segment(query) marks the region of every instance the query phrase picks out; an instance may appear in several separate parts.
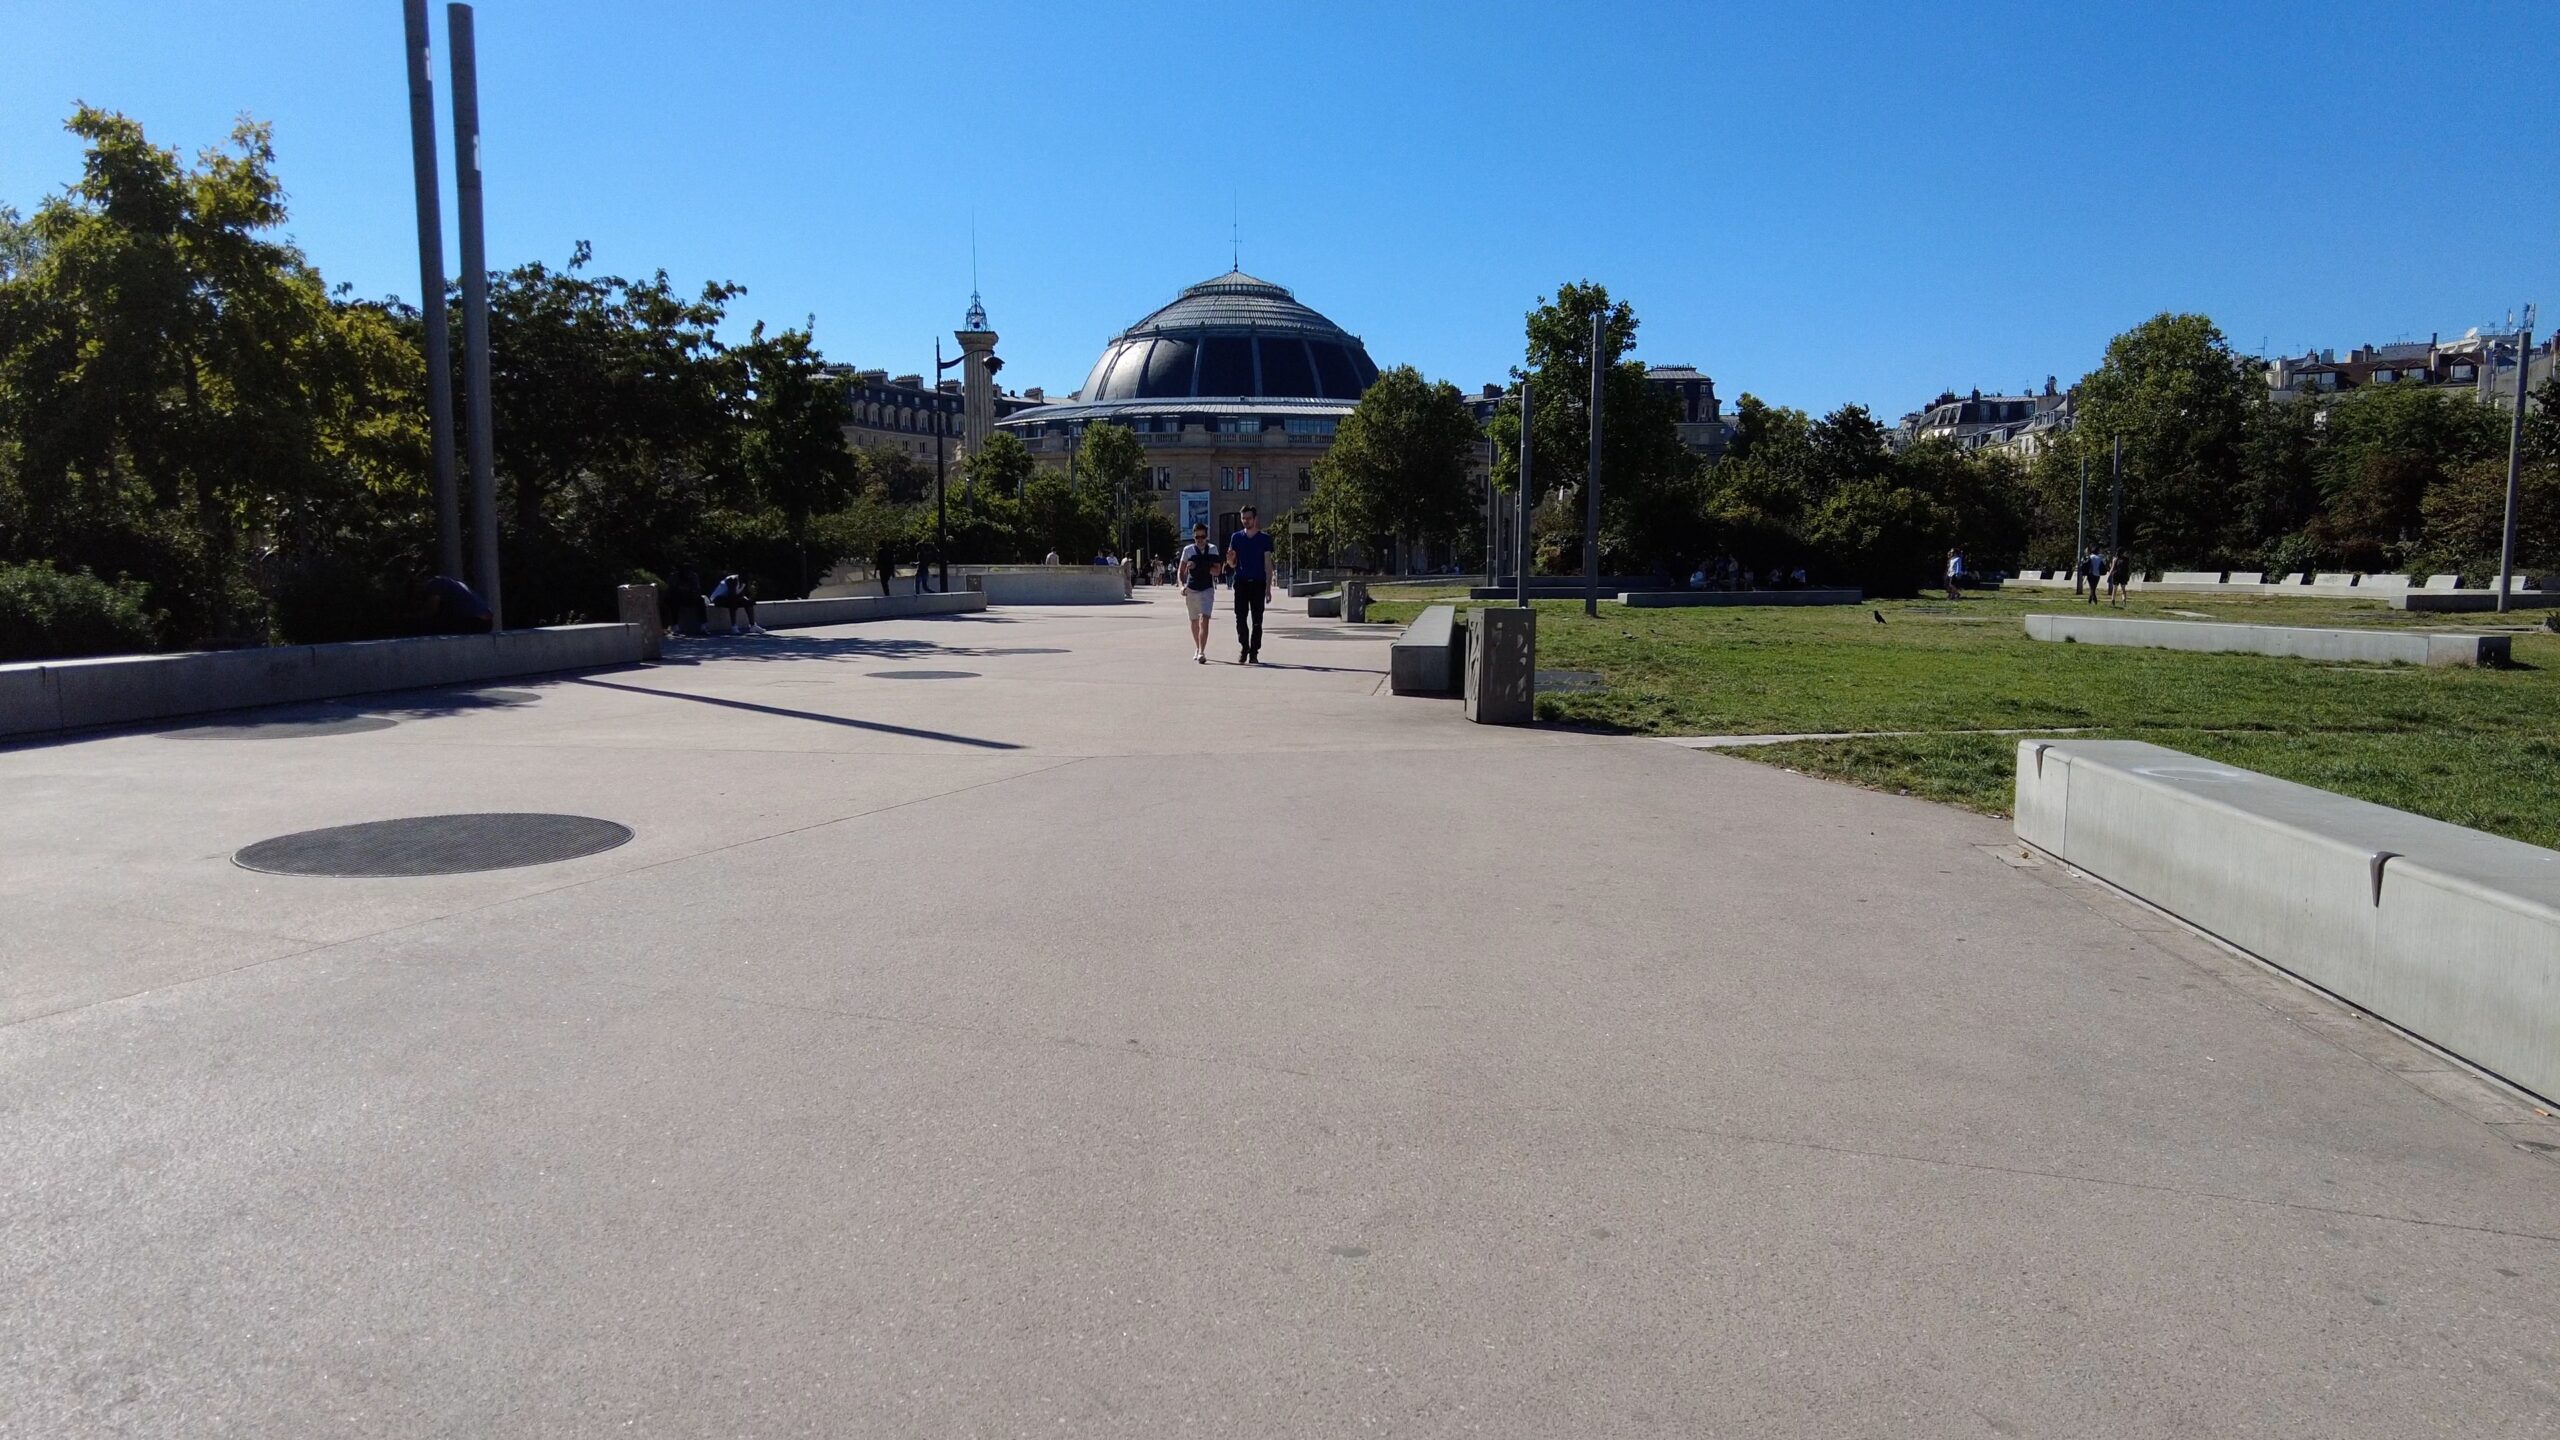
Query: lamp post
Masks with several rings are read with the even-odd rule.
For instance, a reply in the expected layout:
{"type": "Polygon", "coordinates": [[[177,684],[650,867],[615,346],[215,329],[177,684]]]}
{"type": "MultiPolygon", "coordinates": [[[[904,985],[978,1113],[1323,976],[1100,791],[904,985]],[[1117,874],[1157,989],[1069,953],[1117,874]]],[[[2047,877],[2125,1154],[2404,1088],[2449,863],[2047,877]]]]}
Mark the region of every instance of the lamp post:
{"type": "Polygon", "coordinates": [[[1531,482],[1533,443],[1532,389],[1530,380],[1524,376],[1520,387],[1521,421],[1517,473],[1518,495],[1515,543],[1516,561],[1515,568],[1516,606],[1527,609],[1530,604],[1529,580],[1531,524],[1531,482]]]}
{"type": "Polygon", "coordinates": [[[2514,414],[2511,418],[2510,451],[2507,472],[2502,530],[2500,569],[2496,609],[2500,614],[2509,611],[2518,517],[2521,445],[2524,426],[2531,347],[2531,329],[2535,316],[2535,307],[2529,304],[2524,309],[2523,324],[2517,335],[2517,373],[2514,414]]]}
{"type": "MultiPolygon", "coordinates": [[[[935,556],[939,572],[938,587],[941,592],[948,593],[947,532],[947,501],[945,479],[945,424],[939,405],[940,390],[939,378],[944,368],[938,334],[935,343],[935,383],[933,391],[936,400],[935,421],[936,527],[935,556]]],[[[919,578],[920,582],[924,566],[919,562],[919,578]]]]}
{"type": "Polygon", "coordinates": [[[499,531],[495,498],[487,292],[473,11],[471,5],[458,3],[447,5],[454,89],[452,99],[457,171],[459,244],[463,298],[468,455],[474,523],[475,577],[491,613],[493,630],[504,630],[499,568],[499,531]]]}
{"type": "Polygon", "coordinates": [[[1598,311],[1592,317],[1590,346],[1591,382],[1588,418],[1589,450],[1586,480],[1586,509],[1584,547],[1585,617],[1597,618],[1600,505],[1602,477],[1603,399],[1607,363],[1603,354],[1606,311],[1598,311]]]}

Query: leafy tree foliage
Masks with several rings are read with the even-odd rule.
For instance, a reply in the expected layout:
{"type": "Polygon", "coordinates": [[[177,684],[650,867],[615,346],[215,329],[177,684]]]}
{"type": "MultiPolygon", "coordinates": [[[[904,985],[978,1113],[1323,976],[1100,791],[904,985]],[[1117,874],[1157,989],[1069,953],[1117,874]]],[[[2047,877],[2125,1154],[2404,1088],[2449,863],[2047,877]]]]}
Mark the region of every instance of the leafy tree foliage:
{"type": "Polygon", "coordinates": [[[1393,541],[1452,541],[1470,519],[1475,500],[1469,474],[1481,436],[1470,408],[1454,384],[1426,380],[1411,366],[1398,366],[1383,372],[1339,425],[1331,450],[1315,464],[1315,488],[1306,510],[1313,529],[1327,544],[1361,545],[1378,555],[1393,541]]]}
{"type": "Polygon", "coordinates": [[[414,386],[417,362],[380,309],[334,298],[297,249],[273,236],[286,214],[267,128],[246,122],[190,166],[123,115],[82,107],[67,126],[88,145],[81,179],[6,230],[0,281],[0,559],[45,559],[145,583],[174,640],[265,633],[269,606],[259,584],[303,559],[302,547],[406,533],[414,527],[423,435],[403,391],[414,386]]]}
{"type": "MultiPolygon", "coordinates": [[[[1641,523],[1663,508],[1657,490],[1685,479],[1691,461],[1679,442],[1677,400],[1648,386],[1642,361],[1624,358],[1633,350],[1638,321],[1630,304],[1612,300],[1605,286],[1588,281],[1561,285],[1552,301],[1544,297],[1526,317],[1527,369],[1535,411],[1529,425],[1533,441],[1532,482],[1540,492],[1571,491],[1557,502],[1577,504],[1589,467],[1589,414],[1593,365],[1602,366],[1602,568],[1664,565],[1663,536],[1641,523]],[[1592,355],[1591,331],[1594,316],[1602,317],[1601,354],[1592,355]]],[[[1517,445],[1517,420],[1502,428],[1506,445],[1517,445]]],[[[1578,548],[1567,568],[1579,569],[1578,548]]],[[[1516,470],[1505,467],[1506,484],[1516,470]]]]}

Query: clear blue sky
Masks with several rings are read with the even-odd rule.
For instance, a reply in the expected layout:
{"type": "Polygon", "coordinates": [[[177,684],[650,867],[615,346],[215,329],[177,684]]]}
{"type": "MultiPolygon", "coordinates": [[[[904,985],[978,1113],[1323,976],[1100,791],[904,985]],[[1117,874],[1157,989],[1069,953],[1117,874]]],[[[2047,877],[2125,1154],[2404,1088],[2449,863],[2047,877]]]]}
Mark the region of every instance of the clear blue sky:
{"type": "MultiPolygon", "coordinates": [[[[1644,356],[1706,367],[1729,403],[1744,391],[1818,410],[1858,400],[1889,419],[1946,387],[2012,388],[2090,369],[2109,335],[2163,308],[2208,312],[2241,348],[2292,350],[2458,332],[2535,298],[2560,318],[2560,4],[2505,1],[2070,4],[1163,5],[489,0],[478,7],[491,262],[562,258],[583,237],[607,270],[743,282],[742,315],[792,324],[813,313],[830,356],[895,370],[920,369],[966,306],[973,215],[983,289],[1013,384],[1072,389],[1107,336],[1190,282],[1227,269],[1230,205],[1240,210],[1243,263],[1365,336],[1375,357],[1473,387],[1518,359],[1521,313],[1563,279],[1596,278],[1638,307],[1644,356]]],[[[273,121],[297,239],[328,276],[370,294],[417,292],[398,0],[0,0],[0,198],[27,209],[73,176],[78,155],[59,125],[76,99],[124,111],[185,151],[213,142],[239,112],[273,121]]]]}

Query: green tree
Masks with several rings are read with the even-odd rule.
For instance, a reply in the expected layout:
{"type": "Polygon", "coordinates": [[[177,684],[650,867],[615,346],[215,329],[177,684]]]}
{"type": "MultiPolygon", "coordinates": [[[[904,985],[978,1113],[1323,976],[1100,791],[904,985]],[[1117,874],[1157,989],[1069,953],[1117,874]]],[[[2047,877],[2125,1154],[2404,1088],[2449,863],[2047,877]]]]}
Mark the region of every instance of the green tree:
{"type": "Polygon", "coordinates": [[[2412,385],[2370,385],[2346,392],[2326,404],[2315,466],[2322,511],[2305,527],[2325,559],[2343,568],[2377,571],[2405,566],[2418,546],[2427,495],[2465,469],[2495,456],[2503,462],[2509,425],[2505,414],[2467,394],[2454,394],[2412,385]]]}
{"type": "Polygon", "coordinates": [[[734,354],[743,371],[745,389],[740,450],[743,475],[753,492],[780,512],[799,559],[798,591],[805,593],[811,582],[809,566],[810,523],[817,515],[842,507],[855,493],[862,472],[843,435],[852,414],[842,386],[828,373],[807,329],[787,330],[768,338],[760,323],[734,354]]]}
{"type": "Polygon", "coordinates": [[[1019,508],[1023,544],[1044,554],[1052,549],[1070,564],[1088,558],[1107,541],[1109,520],[1092,488],[1071,482],[1066,475],[1054,468],[1042,467],[1023,485],[1019,508]]]}
{"type": "Polygon", "coordinates": [[[0,502],[0,558],[44,558],[145,583],[176,639],[265,633],[269,615],[255,580],[293,512],[321,509],[334,497],[372,493],[414,465],[405,453],[423,437],[390,385],[406,367],[379,312],[334,301],[298,249],[274,237],[286,214],[268,127],[247,121],[190,165],[148,141],[140,125],[121,115],[83,106],[67,125],[86,145],[82,177],[24,221],[0,225],[0,424],[8,493],[0,502]]]}
{"type": "Polygon", "coordinates": [[[1677,401],[1647,384],[1642,362],[1623,358],[1633,349],[1638,320],[1628,303],[1612,300],[1604,286],[1588,281],[1561,285],[1552,301],[1545,298],[1526,316],[1527,366],[1534,401],[1532,477],[1542,496],[1551,490],[1579,491],[1588,476],[1592,317],[1602,316],[1603,415],[1602,438],[1602,547],[1605,564],[1659,564],[1659,539],[1638,529],[1635,518],[1654,509],[1649,491],[1681,477],[1688,459],[1678,440],[1677,401]]]}
{"type": "Polygon", "coordinates": [[[2205,564],[2256,547],[2236,531],[2233,497],[2252,408],[2268,402],[2257,363],[2234,355],[2219,329],[2204,315],[2163,313],[2114,338],[2099,369],[2083,378],[2078,388],[2076,427],[2061,440],[2057,461],[2074,471],[2083,455],[2091,459],[2093,543],[2103,543],[2112,441],[2123,438],[2125,470],[2124,525],[2127,545],[2156,564],[2205,564]]]}
{"type": "Polygon", "coordinates": [[[982,496],[992,495],[1018,498],[1039,465],[1019,436],[998,429],[980,446],[965,457],[960,468],[964,490],[971,490],[982,496]]]}
{"type": "Polygon", "coordinates": [[[1482,436],[1462,393],[1451,383],[1427,381],[1413,366],[1398,366],[1382,372],[1340,424],[1328,453],[1315,464],[1315,489],[1308,506],[1311,527],[1330,544],[1355,543],[1381,554],[1389,541],[1454,541],[1474,504],[1469,472],[1482,436]]]}
{"type": "Polygon", "coordinates": [[[691,297],[677,291],[663,273],[638,282],[586,273],[592,251],[581,241],[561,270],[534,262],[492,277],[490,291],[494,443],[502,513],[507,517],[505,597],[511,624],[591,614],[636,567],[660,572],[684,564],[771,574],[796,567],[792,543],[778,519],[767,526],[714,514],[755,504],[741,473],[745,372],[716,336],[737,287],[712,283],[691,297]]]}
{"type": "Polygon", "coordinates": [[[1085,426],[1077,452],[1077,479],[1088,498],[1087,502],[1100,516],[1110,544],[1133,547],[1138,516],[1154,506],[1148,479],[1149,466],[1143,445],[1127,427],[1107,422],[1096,422],[1085,426]]]}

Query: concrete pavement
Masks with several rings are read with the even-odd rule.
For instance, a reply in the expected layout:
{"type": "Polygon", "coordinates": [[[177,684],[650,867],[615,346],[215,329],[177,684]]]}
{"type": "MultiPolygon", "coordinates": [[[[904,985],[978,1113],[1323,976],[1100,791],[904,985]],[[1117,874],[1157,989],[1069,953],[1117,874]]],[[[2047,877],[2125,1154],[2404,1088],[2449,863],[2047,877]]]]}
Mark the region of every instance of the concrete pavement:
{"type": "Polygon", "coordinates": [[[1385,696],[1386,640],[1276,608],[1266,667],[1195,666],[1171,597],[1112,609],[1008,610],[685,646],[657,667],[0,750],[0,1435],[355,1435],[2548,1435],[2560,1412],[2560,1128],[2435,1057],[2050,866],[2023,864],[2002,823],[1643,740],[1464,725],[1454,702],[1385,696]],[[632,825],[630,845],[551,867],[411,880],[304,880],[237,869],[233,849],[287,831],[412,813],[557,809],[632,825]],[[309,735],[270,722],[355,713],[397,724],[309,735]]]}

